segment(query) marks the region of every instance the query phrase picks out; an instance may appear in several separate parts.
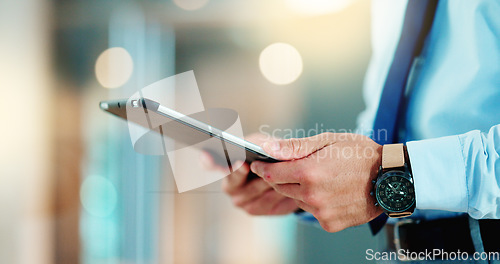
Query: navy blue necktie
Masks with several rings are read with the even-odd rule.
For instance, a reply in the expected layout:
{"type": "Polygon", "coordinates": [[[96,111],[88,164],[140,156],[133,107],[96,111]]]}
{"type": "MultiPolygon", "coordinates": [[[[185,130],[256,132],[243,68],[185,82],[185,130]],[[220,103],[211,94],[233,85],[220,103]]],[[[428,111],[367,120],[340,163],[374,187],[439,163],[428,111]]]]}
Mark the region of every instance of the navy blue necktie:
{"type": "MultiPolygon", "coordinates": [[[[378,109],[374,123],[373,139],[380,145],[394,143],[396,136],[397,122],[403,108],[403,104],[404,90],[414,57],[419,55],[432,24],[437,3],[437,0],[409,0],[406,11],[401,35],[399,41],[393,60],[384,85],[378,109]]],[[[382,214],[369,223],[371,231],[374,235],[380,231],[387,220],[386,214],[382,214]]]]}

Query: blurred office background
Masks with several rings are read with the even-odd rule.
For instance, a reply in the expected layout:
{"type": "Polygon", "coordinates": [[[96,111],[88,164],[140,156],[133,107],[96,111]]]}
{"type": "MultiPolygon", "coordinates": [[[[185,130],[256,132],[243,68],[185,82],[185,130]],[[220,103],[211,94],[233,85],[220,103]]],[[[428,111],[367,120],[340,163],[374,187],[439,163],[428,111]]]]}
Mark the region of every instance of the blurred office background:
{"type": "MultiPolygon", "coordinates": [[[[177,73],[194,70],[205,106],[231,108],[239,113],[245,134],[257,132],[264,123],[267,131],[286,128],[354,129],[357,115],[363,108],[361,88],[370,53],[370,2],[366,0],[285,0],[257,1],[195,0],[107,1],[101,0],[2,0],[0,4],[0,87],[3,96],[0,105],[1,126],[0,183],[0,263],[270,263],[363,263],[366,249],[376,247],[378,238],[372,238],[366,225],[333,234],[297,222],[294,216],[274,217],[253,217],[232,206],[230,199],[220,191],[220,182],[186,193],[178,194],[166,157],[136,154],[131,146],[126,123],[99,110],[97,102],[108,99],[125,98],[147,85],[177,73]]],[[[287,136],[283,130],[276,135],[287,136]]]]}

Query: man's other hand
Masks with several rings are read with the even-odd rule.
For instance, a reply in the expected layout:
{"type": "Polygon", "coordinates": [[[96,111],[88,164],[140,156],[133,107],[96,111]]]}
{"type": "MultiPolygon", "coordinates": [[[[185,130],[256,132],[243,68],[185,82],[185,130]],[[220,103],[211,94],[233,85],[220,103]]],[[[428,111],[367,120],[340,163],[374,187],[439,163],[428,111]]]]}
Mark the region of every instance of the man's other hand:
{"type": "MultiPolygon", "coordinates": [[[[275,191],[270,184],[265,181],[261,178],[257,177],[249,180],[250,169],[247,163],[241,162],[232,166],[238,169],[228,176],[223,179],[222,184],[223,191],[230,196],[234,205],[253,215],[282,215],[291,213],[298,209],[298,207],[293,199],[287,197],[275,191]]],[[[225,169],[217,165],[210,154],[204,152],[200,158],[205,167],[209,169],[216,170],[226,171],[225,169]]],[[[253,134],[245,139],[260,146],[269,138],[261,134],[253,134]]]]}

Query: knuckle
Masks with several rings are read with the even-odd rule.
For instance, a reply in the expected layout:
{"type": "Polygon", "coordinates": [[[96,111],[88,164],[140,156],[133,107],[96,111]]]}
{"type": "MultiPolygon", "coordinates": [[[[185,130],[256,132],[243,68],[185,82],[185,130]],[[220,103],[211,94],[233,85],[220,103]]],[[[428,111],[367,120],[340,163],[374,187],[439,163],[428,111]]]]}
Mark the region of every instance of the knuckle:
{"type": "Polygon", "coordinates": [[[307,188],[304,192],[304,199],[303,199],[305,203],[311,206],[316,207],[318,206],[319,202],[317,195],[315,193],[308,189],[307,188]]]}
{"type": "Polygon", "coordinates": [[[324,222],[328,222],[328,221],[332,220],[331,215],[332,215],[328,210],[324,209],[325,210],[319,209],[317,211],[316,217],[320,220],[324,222]]]}
{"type": "Polygon", "coordinates": [[[332,233],[333,231],[332,225],[328,223],[323,223],[325,222],[321,223],[320,223],[323,229],[327,232],[332,233]]]}
{"type": "Polygon", "coordinates": [[[316,174],[314,168],[311,168],[301,167],[300,171],[301,173],[301,178],[302,182],[309,185],[314,183],[316,178],[316,174]]]}
{"type": "Polygon", "coordinates": [[[317,177],[318,173],[316,168],[315,170],[315,166],[310,166],[310,165],[303,162],[297,162],[297,167],[296,171],[298,179],[298,181],[302,184],[309,185],[313,185],[317,181],[317,177]]]}
{"type": "Polygon", "coordinates": [[[243,208],[248,214],[255,215],[260,215],[261,213],[260,209],[259,207],[254,205],[254,203],[252,203],[250,204],[243,207],[243,208]]]}
{"type": "Polygon", "coordinates": [[[340,226],[335,222],[320,222],[320,224],[324,230],[330,233],[334,233],[337,232],[341,230],[340,226]]]}
{"type": "Polygon", "coordinates": [[[302,143],[302,141],[298,139],[292,138],[293,139],[289,139],[289,143],[291,150],[292,153],[300,153],[301,149],[303,148],[302,143]]]}

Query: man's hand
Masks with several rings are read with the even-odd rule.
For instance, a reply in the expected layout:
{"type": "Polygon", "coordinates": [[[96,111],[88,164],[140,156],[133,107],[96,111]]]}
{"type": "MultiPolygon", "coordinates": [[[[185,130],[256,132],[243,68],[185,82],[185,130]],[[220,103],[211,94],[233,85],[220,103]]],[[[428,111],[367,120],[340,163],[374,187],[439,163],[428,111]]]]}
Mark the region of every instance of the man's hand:
{"type": "Polygon", "coordinates": [[[374,205],[375,200],[370,194],[372,187],[371,181],[375,179],[381,162],[382,147],[367,137],[355,134],[342,134],[324,133],[308,138],[284,140],[272,142],[266,142],[263,147],[266,152],[278,159],[289,161],[276,163],[253,162],[250,169],[274,187],[276,191],[286,196],[293,198],[299,207],[313,214],[325,230],[329,232],[336,232],[352,226],[363,224],[373,219],[381,213],[382,209],[374,205]]]}
{"type": "MultiPolygon", "coordinates": [[[[249,164],[241,162],[232,167],[239,168],[228,176],[223,179],[222,184],[222,188],[231,198],[236,207],[240,207],[248,213],[254,215],[280,215],[292,213],[299,208],[292,199],[287,197],[277,192],[265,181],[261,178],[257,177],[253,179],[247,179],[250,172],[249,164]]],[[[225,171],[223,168],[215,164],[212,157],[207,153],[203,153],[201,159],[205,166],[210,169],[225,171]]],[[[267,138],[263,135],[259,134],[253,134],[245,139],[261,146],[267,138]]]]}

